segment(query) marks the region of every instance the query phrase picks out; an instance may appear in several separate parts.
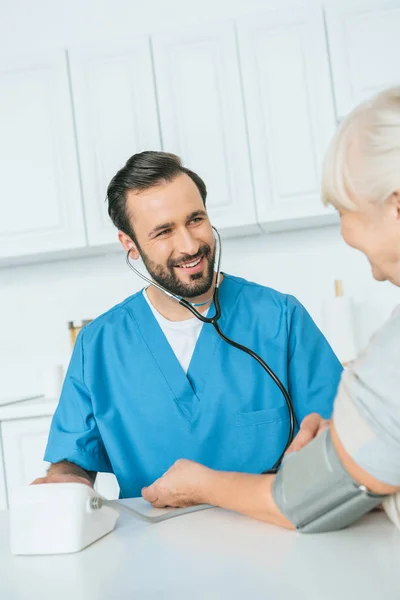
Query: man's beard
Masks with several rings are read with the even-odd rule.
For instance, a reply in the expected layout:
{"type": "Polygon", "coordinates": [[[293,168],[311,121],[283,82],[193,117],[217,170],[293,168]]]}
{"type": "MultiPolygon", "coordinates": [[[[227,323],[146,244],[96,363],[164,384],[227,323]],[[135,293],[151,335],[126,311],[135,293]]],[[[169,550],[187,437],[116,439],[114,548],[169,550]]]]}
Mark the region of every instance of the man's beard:
{"type": "Polygon", "coordinates": [[[195,256],[187,255],[183,255],[179,261],[175,261],[169,260],[166,267],[155,263],[140,249],[140,255],[147,270],[154,281],[170,292],[178,296],[185,298],[193,298],[204,294],[209,291],[212,285],[214,276],[214,269],[215,247],[213,252],[208,244],[202,244],[195,256]],[[175,268],[179,264],[191,262],[203,256],[206,260],[205,274],[203,269],[203,271],[190,275],[190,283],[185,283],[179,280],[175,268]]]}

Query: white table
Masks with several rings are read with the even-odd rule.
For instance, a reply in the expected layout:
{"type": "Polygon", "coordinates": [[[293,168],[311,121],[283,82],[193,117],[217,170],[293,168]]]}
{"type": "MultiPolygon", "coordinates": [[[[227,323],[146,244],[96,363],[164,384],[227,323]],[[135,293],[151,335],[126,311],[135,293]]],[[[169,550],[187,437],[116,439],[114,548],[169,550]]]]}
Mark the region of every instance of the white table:
{"type": "Polygon", "coordinates": [[[77,554],[37,557],[11,556],[8,543],[8,512],[0,511],[0,599],[5,600],[137,600],[141,599],[206,600],[264,599],[275,600],[397,600],[400,596],[400,533],[383,514],[372,513],[347,531],[309,536],[287,531],[218,509],[210,509],[155,524],[145,523],[122,513],[116,530],[77,554]]]}

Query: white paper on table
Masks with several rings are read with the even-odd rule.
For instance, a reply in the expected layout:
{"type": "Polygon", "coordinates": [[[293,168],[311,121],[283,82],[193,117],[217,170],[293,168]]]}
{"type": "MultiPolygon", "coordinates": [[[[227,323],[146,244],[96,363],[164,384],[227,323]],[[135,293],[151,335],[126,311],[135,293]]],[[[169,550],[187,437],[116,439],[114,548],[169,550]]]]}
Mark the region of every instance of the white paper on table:
{"type": "Polygon", "coordinates": [[[118,510],[129,512],[132,516],[136,516],[142,520],[155,523],[187,514],[214,507],[212,505],[204,504],[183,508],[176,508],[172,507],[168,508],[156,508],[142,498],[133,498],[131,499],[125,499],[121,501],[104,501],[104,503],[118,510]]]}

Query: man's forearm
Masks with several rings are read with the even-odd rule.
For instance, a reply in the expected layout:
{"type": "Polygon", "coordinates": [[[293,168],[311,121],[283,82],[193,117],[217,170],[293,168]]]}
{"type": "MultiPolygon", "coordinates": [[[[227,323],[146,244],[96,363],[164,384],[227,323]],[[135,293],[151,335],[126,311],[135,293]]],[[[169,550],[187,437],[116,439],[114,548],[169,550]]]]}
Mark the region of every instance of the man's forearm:
{"type": "Polygon", "coordinates": [[[232,472],[210,471],[208,483],[205,489],[202,493],[202,502],[207,503],[244,514],[253,518],[275,524],[288,529],[294,529],[292,523],[286,519],[278,509],[273,499],[272,492],[273,475],[256,475],[232,472]]]}
{"type": "Polygon", "coordinates": [[[68,461],[60,461],[62,462],[52,464],[48,470],[47,473],[48,476],[55,475],[71,475],[85,478],[93,485],[95,481],[97,473],[94,471],[88,471],[82,468],[75,464],[68,461]]]}

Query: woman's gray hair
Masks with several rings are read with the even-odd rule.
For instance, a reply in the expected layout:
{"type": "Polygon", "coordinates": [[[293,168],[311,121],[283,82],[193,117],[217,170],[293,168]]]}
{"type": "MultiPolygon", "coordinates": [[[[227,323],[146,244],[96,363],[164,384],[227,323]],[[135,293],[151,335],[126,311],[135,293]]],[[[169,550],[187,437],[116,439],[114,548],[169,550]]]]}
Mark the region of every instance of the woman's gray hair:
{"type": "Polygon", "coordinates": [[[341,123],[330,144],[324,160],[322,180],[322,197],[324,204],[331,204],[337,208],[357,209],[357,205],[353,202],[353,198],[381,204],[397,190],[400,189],[400,87],[395,87],[384,91],[355,108],[341,123]]]}

